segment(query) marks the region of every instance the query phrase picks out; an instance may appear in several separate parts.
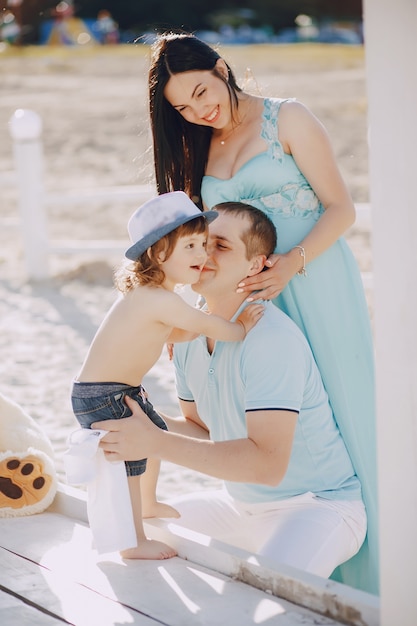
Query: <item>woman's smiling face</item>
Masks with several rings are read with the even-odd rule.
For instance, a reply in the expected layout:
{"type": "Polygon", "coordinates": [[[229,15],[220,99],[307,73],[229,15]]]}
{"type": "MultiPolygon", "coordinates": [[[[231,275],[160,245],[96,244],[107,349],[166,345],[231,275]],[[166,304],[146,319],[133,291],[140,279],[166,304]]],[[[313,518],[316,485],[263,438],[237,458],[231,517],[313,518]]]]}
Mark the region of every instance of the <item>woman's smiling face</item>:
{"type": "MultiPolygon", "coordinates": [[[[211,71],[207,70],[198,70],[174,74],[169,80],[164,91],[164,96],[174,109],[180,113],[186,121],[194,124],[208,126],[218,129],[224,128],[230,121],[231,113],[230,94],[226,83],[211,71]]],[[[216,63],[216,69],[222,71],[221,62],[216,63]]]]}

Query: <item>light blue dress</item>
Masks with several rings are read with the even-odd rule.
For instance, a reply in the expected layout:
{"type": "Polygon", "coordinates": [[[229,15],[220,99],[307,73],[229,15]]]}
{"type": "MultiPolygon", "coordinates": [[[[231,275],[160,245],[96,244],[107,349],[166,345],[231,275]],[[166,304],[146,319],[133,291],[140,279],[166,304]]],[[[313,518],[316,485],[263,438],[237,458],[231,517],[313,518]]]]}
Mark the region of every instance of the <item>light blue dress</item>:
{"type": "MultiPolygon", "coordinates": [[[[340,239],[307,266],[307,276],[296,275],[273,302],[293,319],[307,337],[327,390],[336,420],[361,483],[368,519],[368,532],[366,541],[358,554],[347,563],[339,567],[332,577],[352,586],[378,594],[378,556],[376,450],[373,343],[368,310],[359,269],[351,251],[344,238],[340,239]]],[[[225,180],[205,175],[202,184],[202,198],[208,208],[225,201],[241,201],[253,205],[267,214],[276,226],[278,238],[277,253],[285,253],[301,242],[314,226],[325,209],[290,155],[285,153],[278,139],[279,110],[283,100],[266,98],[264,104],[261,135],[267,146],[266,151],[257,155],[244,164],[232,178],[225,180]]]]}

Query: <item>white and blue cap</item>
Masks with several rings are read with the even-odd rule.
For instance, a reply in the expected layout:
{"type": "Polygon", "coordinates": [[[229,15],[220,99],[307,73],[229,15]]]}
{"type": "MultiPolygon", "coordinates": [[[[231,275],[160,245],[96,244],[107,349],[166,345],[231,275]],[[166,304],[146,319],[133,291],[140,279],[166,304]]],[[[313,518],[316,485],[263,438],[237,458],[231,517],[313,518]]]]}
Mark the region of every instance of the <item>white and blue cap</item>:
{"type": "Polygon", "coordinates": [[[181,225],[198,217],[204,217],[210,224],[218,215],[217,210],[201,211],[183,191],[175,191],[159,195],[139,207],[131,217],[128,223],[128,232],[133,245],[126,250],[125,257],[131,260],[137,260],[151,246],[163,237],[181,225]]]}

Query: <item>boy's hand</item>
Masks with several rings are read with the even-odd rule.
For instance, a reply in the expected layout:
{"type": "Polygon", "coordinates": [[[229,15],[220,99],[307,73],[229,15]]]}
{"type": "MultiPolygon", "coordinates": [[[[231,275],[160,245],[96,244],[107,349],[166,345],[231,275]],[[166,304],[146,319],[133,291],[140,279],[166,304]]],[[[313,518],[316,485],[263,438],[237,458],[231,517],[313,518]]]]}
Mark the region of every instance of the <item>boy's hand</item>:
{"type": "Polygon", "coordinates": [[[247,306],[241,314],[237,317],[236,322],[241,323],[244,327],[246,334],[252,329],[262,316],[264,311],[264,304],[252,304],[247,306]]]}

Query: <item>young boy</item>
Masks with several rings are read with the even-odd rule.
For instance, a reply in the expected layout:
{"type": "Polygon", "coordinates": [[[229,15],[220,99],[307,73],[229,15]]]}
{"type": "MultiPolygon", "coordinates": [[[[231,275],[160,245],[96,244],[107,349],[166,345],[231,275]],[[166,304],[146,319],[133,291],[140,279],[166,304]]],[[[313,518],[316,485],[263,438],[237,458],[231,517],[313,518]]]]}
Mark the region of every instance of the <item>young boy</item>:
{"type": "MultiPolygon", "coordinates": [[[[241,341],[262,315],[263,305],[255,304],[247,307],[234,323],[189,306],[174,290],[177,284],[193,284],[198,281],[206,259],[207,224],[217,217],[217,211],[201,212],[184,192],[177,191],[161,195],[147,202],[134,213],[129,222],[128,229],[132,244],[124,255],[134,263],[122,267],[116,275],[115,282],[122,295],[111,308],[96,334],[80,372],[74,382],[72,390],[72,404],[75,415],[82,427],[89,428],[93,422],[130,416],[131,413],[124,401],[125,394],[136,399],[149,418],[162,429],[167,429],[165,422],[154,410],[141,384],[144,376],[157,361],[166,342],[188,341],[201,334],[223,341],[241,341]]],[[[121,551],[122,558],[159,559],[174,557],[176,552],[164,543],[146,539],[142,522],[143,516],[179,517],[174,508],[156,501],[154,490],[160,462],[149,464],[141,490],[141,474],[145,473],[147,459],[125,462],[137,540],[137,546],[121,551]]]]}

